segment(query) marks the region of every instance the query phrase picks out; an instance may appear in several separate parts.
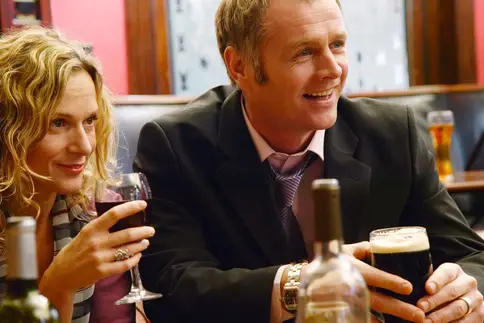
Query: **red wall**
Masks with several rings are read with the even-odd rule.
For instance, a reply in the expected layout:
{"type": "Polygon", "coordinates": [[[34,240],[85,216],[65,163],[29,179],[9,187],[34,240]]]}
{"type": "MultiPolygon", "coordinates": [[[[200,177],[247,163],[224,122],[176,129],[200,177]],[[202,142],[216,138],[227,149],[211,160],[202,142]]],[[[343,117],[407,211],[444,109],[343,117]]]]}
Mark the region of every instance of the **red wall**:
{"type": "Polygon", "coordinates": [[[475,11],[474,9],[475,17],[475,28],[476,26],[475,32],[476,40],[477,74],[478,82],[484,85],[484,0],[475,0],[475,11]]]}
{"type": "Polygon", "coordinates": [[[72,38],[90,43],[93,47],[94,53],[99,59],[102,65],[106,83],[114,94],[128,94],[127,57],[124,2],[124,0],[51,0],[51,10],[53,27],[59,29],[72,38]]]}

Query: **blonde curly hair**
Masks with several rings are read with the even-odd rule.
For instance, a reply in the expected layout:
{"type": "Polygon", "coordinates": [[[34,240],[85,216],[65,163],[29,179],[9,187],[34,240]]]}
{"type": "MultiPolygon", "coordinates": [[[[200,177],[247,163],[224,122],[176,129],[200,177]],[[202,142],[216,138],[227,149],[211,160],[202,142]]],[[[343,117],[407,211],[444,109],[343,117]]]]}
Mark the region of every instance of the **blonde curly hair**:
{"type": "MultiPolygon", "coordinates": [[[[85,51],[81,43],[70,40],[57,31],[41,27],[30,27],[11,31],[0,38],[0,209],[13,214],[13,208],[35,207],[39,216],[40,206],[32,199],[35,192],[33,179],[37,178],[48,179],[32,171],[27,163],[27,156],[31,149],[44,138],[65,90],[68,80],[73,73],[85,70],[91,77],[95,86],[98,109],[98,120],[95,126],[97,145],[87,163],[84,175],[82,189],[69,197],[86,209],[89,202],[88,197],[96,180],[101,179],[109,180],[116,167],[116,157],[117,135],[111,109],[111,101],[109,92],[103,82],[103,78],[95,58],[85,51]]],[[[0,211],[0,251],[5,243],[5,217],[0,211]]]]}

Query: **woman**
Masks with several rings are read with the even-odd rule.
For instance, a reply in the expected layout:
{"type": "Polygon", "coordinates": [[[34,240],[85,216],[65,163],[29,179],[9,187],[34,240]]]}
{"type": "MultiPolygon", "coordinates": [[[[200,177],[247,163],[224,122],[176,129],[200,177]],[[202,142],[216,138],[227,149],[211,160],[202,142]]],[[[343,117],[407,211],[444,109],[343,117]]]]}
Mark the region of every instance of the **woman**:
{"type": "Polygon", "coordinates": [[[126,294],[129,286],[125,273],[140,260],[142,251],[148,246],[148,239],[155,233],[152,227],[131,228],[112,234],[108,230],[118,219],[137,213],[146,207],[145,202],[138,201],[122,204],[97,217],[91,210],[89,197],[96,180],[108,180],[115,169],[115,137],[109,97],[98,68],[92,56],[87,54],[80,44],[67,40],[54,31],[42,28],[29,28],[11,32],[0,39],[0,207],[3,214],[0,221],[0,255],[5,246],[5,216],[30,215],[37,219],[37,248],[40,292],[49,298],[59,311],[62,322],[88,322],[91,317],[103,322],[132,322],[134,318],[134,306],[117,307],[112,303],[126,294]],[[127,249],[131,257],[120,259],[114,256],[119,249],[127,249]],[[97,295],[95,284],[103,296],[100,301],[93,302],[97,295]]]}

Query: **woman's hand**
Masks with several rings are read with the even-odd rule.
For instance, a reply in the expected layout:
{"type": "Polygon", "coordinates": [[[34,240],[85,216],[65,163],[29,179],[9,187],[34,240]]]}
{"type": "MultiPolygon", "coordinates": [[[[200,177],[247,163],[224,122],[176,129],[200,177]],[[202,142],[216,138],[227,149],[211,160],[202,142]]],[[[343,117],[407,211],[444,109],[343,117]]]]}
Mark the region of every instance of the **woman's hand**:
{"type": "Polygon", "coordinates": [[[63,319],[68,313],[59,307],[69,307],[72,313],[72,297],[78,289],[94,284],[101,279],[116,274],[120,274],[134,267],[140,260],[142,251],[148,247],[149,243],[147,239],[153,236],[155,232],[153,228],[148,226],[131,228],[116,232],[110,234],[109,229],[121,219],[135,214],[146,209],[146,201],[131,201],[114,207],[99,217],[88,223],[72,241],[60,251],[46,271],[41,280],[39,286],[41,293],[48,297],[59,310],[63,319]],[[131,257],[127,259],[116,261],[115,254],[118,249],[126,249],[131,257]],[[65,305],[66,301],[70,303],[65,305]]]}

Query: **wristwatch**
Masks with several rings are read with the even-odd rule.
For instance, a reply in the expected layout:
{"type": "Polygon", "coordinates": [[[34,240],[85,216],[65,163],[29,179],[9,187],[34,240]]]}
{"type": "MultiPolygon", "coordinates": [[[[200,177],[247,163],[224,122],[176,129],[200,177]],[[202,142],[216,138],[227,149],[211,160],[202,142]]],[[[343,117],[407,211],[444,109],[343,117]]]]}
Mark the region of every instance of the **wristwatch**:
{"type": "Polygon", "coordinates": [[[308,263],[305,262],[301,263],[292,264],[289,268],[287,276],[287,280],[282,289],[281,296],[281,302],[283,309],[292,314],[296,314],[297,310],[298,291],[299,289],[301,272],[302,268],[308,263]]]}

